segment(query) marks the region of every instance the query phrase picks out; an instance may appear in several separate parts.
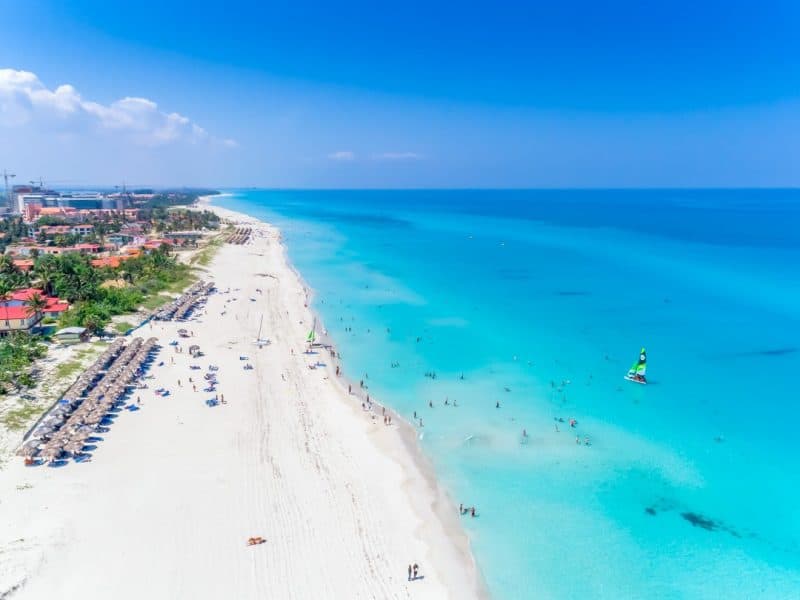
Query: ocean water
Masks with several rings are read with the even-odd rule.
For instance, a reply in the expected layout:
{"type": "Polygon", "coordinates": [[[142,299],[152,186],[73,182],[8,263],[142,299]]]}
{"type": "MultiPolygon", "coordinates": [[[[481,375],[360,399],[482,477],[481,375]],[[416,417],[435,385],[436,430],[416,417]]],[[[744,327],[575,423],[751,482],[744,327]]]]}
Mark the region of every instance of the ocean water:
{"type": "Polygon", "coordinates": [[[366,381],[371,393],[413,422],[438,475],[456,502],[477,506],[478,518],[462,517],[483,576],[494,598],[800,598],[800,398],[796,381],[800,373],[800,192],[789,190],[668,190],[660,191],[237,191],[218,203],[280,225],[293,262],[317,293],[314,303],[342,353],[347,374],[366,381]],[[648,386],[622,380],[642,345],[648,348],[648,386]]]}

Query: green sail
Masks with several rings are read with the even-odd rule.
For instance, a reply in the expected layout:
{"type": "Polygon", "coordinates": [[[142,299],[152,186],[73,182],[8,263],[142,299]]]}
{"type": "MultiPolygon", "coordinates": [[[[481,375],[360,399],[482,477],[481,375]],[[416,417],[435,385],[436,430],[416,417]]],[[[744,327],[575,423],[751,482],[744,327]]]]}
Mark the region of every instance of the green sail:
{"type": "Polygon", "coordinates": [[[629,371],[628,375],[634,375],[645,376],[646,372],[646,353],[645,348],[641,348],[639,359],[632,365],[629,371]]]}
{"type": "Polygon", "coordinates": [[[314,330],[311,330],[308,335],[307,337],[307,341],[313,343],[315,340],[315,334],[314,330]]]}

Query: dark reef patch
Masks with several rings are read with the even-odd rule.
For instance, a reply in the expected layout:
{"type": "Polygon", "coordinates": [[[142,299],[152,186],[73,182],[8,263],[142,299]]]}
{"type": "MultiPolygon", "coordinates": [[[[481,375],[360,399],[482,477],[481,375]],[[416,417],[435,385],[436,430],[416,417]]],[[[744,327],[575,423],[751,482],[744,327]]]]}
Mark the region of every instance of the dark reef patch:
{"type": "Polygon", "coordinates": [[[782,356],[792,354],[797,352],[799,348],[793,347],[784,348],[770,349],[757,352],[755,354],[763,356],[782,356]]]}
{"type": "Polygon", "coordinates": [[[555,294],[559,296],[570,297],[575,297],[588,296],[591,294],[587,291],[573,290],[558,290],[555,294]]]}
{"type": "Polygon", "coordinates": [[[684,512],[680,515],[695,527],[699,527],[711,531],[716,531],[720,526],[714,521],[696,513],[690,512],[684,512]]]}

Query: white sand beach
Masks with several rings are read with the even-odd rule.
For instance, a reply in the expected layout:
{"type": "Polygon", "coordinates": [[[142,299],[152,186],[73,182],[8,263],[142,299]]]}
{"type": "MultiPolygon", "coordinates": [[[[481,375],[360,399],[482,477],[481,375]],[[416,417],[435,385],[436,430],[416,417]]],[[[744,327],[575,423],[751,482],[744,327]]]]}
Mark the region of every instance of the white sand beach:
{"type": "Polygon", "coordinates": [[[304,305],[307,291],[287,261],[277,230],[269,225],[214,207],[222,216],[252,223],[255,231],[250,244],[222,246],[204,278],[215,282],[219,290],[189,323],[157,322],[138,331],[142,337],[157,336],[162,346],[145,390],[137,390],[142,408],[135,412],[123,410],[97,447],[90,462],[59,467],[25,467],[18,457],[0,469],[0,598],[272,598],[276,599],[367,598],[473,598],[485,595],[455,508],[436,486],[406,425],[384,426],[379,409],[375,420],[347,392],[330,364],[310,370],[310,362],[331,363],[329,354],[304,355],[304,340],[314,316],[304,305]],[[219,387],[215,393],[201,392],[202,375],[210,363],[218,366],[219,387]],[[179,354],[169,344],[182,326],[194,332],[179,354]],[[272,344],[259,349],[254,342],[263,315],[263,334],[272,344]],[[407,565],[418,563],[421,578],[407,582],[407,565]],[[193,360],[186,348],[197,343],[206,356],[193,360]],[[226,402],[210,408],[203,401],[220,393],[226,402]],[[247,546],[250,536],[263,536],[265,544],[247,546]],[[168,397],[157,396],[153,390],[163,387],[171,391],[168,397]]]}

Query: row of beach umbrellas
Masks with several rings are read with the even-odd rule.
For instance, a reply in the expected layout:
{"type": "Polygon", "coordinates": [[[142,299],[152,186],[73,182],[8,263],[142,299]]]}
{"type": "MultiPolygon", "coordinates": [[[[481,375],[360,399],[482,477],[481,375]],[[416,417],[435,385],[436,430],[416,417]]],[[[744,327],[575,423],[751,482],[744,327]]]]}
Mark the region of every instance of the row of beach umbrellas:
{"type": "Polygon", "coordinates": [[[99,376],[101,376],[111,362],[115,360],[122,350],[125,344],[123,338],[118,338],[112,342],[104,352],[94,362],[89,368],[85,370],[73,384],[64,394],[64,398],[68,400],[73,400],[82,397],[95,383],[99,376]]]}
{"type": "Polygon", "coordinates": [[[156,320],[180,320],[185,318],[194,307],[210,293],[214,286],[214,283],[206,283],[201,281],[194,284],[183,294],[157,311],[152,317],[156,320]]]}
{"type": "Polygon", "coordinates": [[[225,240],[229,243],[239,245],[245,244],[249,239],[252,232],[252,228],[248,227],[239,227],[225,240]]]}
{"type": "Polygon", "coordinates": [[[107,416],[110,410],[126,393],[127,389],[140,374],[143,367],[157,347],[157,338],[152,337],[144,341],[140,338],[134,338],[117,356],[103,376],[89,391],[85,397],[73,400],[65,398],[54,407],[33,433],[31,439],[21,446],[17,454],[28,457],[32,457],[38,454],[48,461],[56,460],[65,451],[75,456],[81,453],[87,439],[95,432],[96,428],[107,416]]]}

